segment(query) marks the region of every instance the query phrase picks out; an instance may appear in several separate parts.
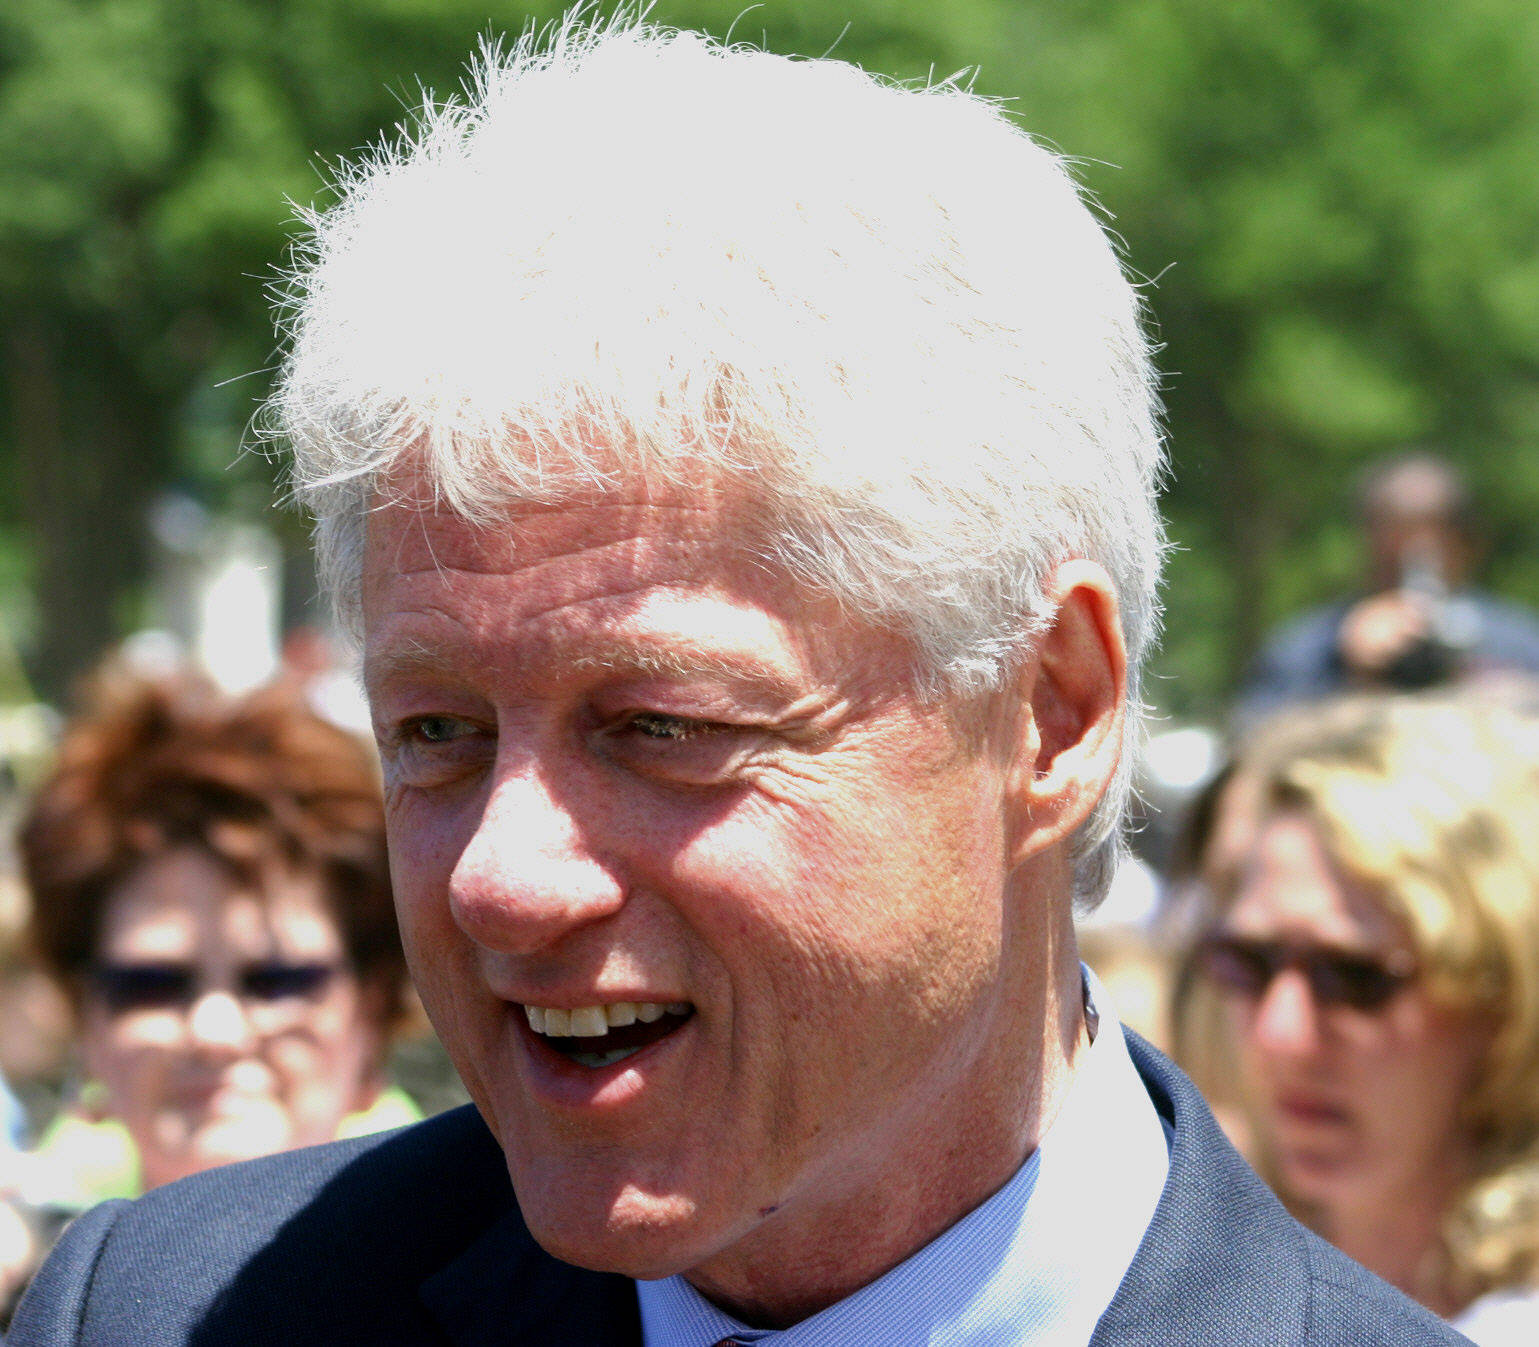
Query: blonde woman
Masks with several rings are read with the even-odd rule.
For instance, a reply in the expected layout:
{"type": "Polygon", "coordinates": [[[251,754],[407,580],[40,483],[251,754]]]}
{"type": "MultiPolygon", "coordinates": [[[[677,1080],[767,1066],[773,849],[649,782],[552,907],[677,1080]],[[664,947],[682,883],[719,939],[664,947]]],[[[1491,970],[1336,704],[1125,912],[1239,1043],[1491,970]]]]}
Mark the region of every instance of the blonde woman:
{"type": "MultiPolygon", "coordinates": [[[[1539,722],[1495,705],[1389,698],[1340,706],[1272,735],[1241,760],[1217,801],[1207,834],[1212,909],[1190,965],[1221,1003],[1235,1077],[1232,1103],[1254,1159],[1300,1216],[1350,1255],[1438,1312],[1480,1344],[1539,1343],[1539,722]]],[[[1186,998],[1181,1038],[1200,1043],[1199,996],[1186,998]]],[[[1225,1051],[1208,1043],[1209,1073],[1225,1051]]]]}

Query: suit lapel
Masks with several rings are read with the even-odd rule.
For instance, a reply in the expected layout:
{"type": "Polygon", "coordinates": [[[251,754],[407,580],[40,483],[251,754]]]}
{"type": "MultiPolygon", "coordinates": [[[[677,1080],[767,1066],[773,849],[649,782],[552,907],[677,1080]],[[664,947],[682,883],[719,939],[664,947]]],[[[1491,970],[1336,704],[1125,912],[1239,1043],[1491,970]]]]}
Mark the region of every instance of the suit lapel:
{"type": "Polygon", "coordinates": [[[1193,1086],[1141,1039],[1129,1032],[1129,1048],[1159,1113],[1173,1129],[1169,1178],[1154,1217],[1128,1273],[1098,1325],[1089,1347],[1167,1347],[1172,1343],[1224,1343],[1228,1347],[1280,1347],[1305,1341],[1305,1303],[1309,1281],[1302,1232],[1223,1136],[1193,1086]]]}
{"type": "Polygon", "coordinates": [[[459,1256],[422,1284],[421,1299],[456,1347],[572,1347],[576,1344],[603,1343],[607,1347],[641,1347],[640,1324],[634,1284],[629,1278],[586,1270],[561,1262],[538,1248],[514,1208],[487,1230],[459,1256]]]}

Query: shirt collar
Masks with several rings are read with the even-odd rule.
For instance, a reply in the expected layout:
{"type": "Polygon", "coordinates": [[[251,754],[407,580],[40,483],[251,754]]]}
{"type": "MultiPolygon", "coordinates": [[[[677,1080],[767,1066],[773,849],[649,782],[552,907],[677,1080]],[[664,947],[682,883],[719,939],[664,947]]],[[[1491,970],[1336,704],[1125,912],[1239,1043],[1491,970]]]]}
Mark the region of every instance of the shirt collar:
{"type": "Polygon", "coordinates": [[[701,1297],[681,1276],[638,1284],[645,1347],[706,1347],[727,1336],[769,1347],[824,1347],[866,1340],[972,1347],[1006,1341],[1056,1347],[1083,1347],[1126,1274],[1159,1201],[1169,1167],[1165,1132],[1127,1052],[1122,1030],[1106,991],[1086,968],[1086,1007],[1100,1023],[1053,1124],[1039,1146],[1001,1190],[886,1275],[787,1331],[751,1330],[701,1297]]]}

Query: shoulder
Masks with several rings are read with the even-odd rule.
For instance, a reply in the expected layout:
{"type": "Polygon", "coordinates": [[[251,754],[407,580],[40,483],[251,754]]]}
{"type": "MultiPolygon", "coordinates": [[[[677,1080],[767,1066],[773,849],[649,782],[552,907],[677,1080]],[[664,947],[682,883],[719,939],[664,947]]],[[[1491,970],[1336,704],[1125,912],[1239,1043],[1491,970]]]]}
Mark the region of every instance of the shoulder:
{"type": "Polygon", "coordinates": [[[1478,618],[1478,636],[1475,653],[1477,658],[1483,656],[1503,665],[1530,672],[1539,671],[1539,615],[1529,608],[1499,597],[1479,591],[1466,591],[1455,597],[1454,601],[1470,605],[1478,618]]]}
{"type": "Polygon", "coordinates": [[[1171,1166],[1164,1194],[1129,1273],[1098,1327],[1093,1347],[1178,1342],[1263,1347],[1308,1343],[1313,1347],[1442,1347],[1463,1341],[1439,1320],[1311,1234],[1295,1221],[1227,1142],[1195,1088],[1169,1060],[1130,1033],[1130,1049],[1153,1102],[1166,1123],[1171,1141],[1171,1166]]]}
{"type": "Polygon", "coordinates": [[[1242,722],[1251,723],[1293,702],[1328,694],[1346,681],[1338,651],[1339,632],[1350,603],[1342,601],[1305,612],[1271,632],[1249,665],[1240,694],[1241,705],[1237,715],[1242,722]]]}
{"type": "Polygon", "coordinates": [[[405,1342],[400,1330],[420,1313],[415,1293],[425,1277],[513,1206],[500,1149],[469,1106],[393,1133],[298,1151],[203,1173],[152,1192],[135,1202],[109,1203],[73,1224],[22,1302],[9,1341],[17,1347],[62,1343],[189,1344],[214,1307],[239,1302],[257,1341],[405,1342]]]}
{"type": "MultiPolygon", "coordinates": [[[[502,1155],[474,1108],[467,1106],[403,1129],[290,1152],[208,1171],[153,1191],[120,1209],[112,1239],[178,1228],[195,1231],[190,1238],[206,1259],[228,1265],[281,1241],[301,1250],[309,1240],[325,1239],[345,1227],[354,1239],[370,1240],[370,1221],[378,1216],[398,1220],[402,1211],[439,1229],[447,1218],[476,1219],[512,1201],[502,1155]]],[[[182,1253],[192,1253],[187,1235],[182,1236],[182,1253]]]]}
{"type": "Polygon", "coordinates": [[[1260,668],[1299,673],[1319,673],[1333,660],[1338,633],[1351,604],[1347,601],[1338,601],[1296,614],[1269,633],[1257,658],[1257,663],[1260,668]]]}

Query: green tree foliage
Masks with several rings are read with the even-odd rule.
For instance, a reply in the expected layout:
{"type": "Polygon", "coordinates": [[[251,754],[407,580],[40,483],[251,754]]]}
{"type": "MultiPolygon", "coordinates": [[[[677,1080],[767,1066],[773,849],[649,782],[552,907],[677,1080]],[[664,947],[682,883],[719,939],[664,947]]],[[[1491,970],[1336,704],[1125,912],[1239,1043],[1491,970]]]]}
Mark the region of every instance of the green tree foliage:
{"type": "Polygon", "coordinates": [[[35,619],[31,661],[45,690],[55,693],[118,633],[145,567],[145,516],[152,494],[172,480],[198,484],[207,495],[246,497],[253,511],[272,497],[270,466],[249,457],[230,466],[274,349],[263,297],[290,223],[285,197],[308,202],[322,187],[318,161],[370,142],[420,98],[414,75],[449,88],[486,23],[484,6],[443,0],[270,0],[8,0],[0,17],[0,478],[6,487],[0,517],[26,561],[35,619]]]}
{"type": "MultiPolygon", "coordinates": [[[[1111,211],[1160,324],[1175,471],[1168,499],[1176,552],[1159,702],[1174,711],[1215,713],[1244,656],[1271,621],[1355,581],[1355,532],[1346,506],[1356,472],[1371,457],[1410,443],[1440,447],[1471,469],[1494,516],[1495,576],[1510,592],[1539,602],[1539,457],[1532,444],[1539,403],[1539,11],[1508,0],[989,0],[961,0],[928,9],[893,0],[792,0],[751,9],[725,2],[658,5],[656,18],[804,54],[835,53],[902,78],[945,77],[976,62],[979,90],[1008,99],[1028,127],[1081,161],[1081,176],[1111,211]]],[[[141,572],[144,504],[163,483],[177,480],[258,510],[271,496],[272,468],[251,456],[228,466],[274,353],[263,293],[289,228],[284,198],[315,199],[327,160],[370,141],[419,99],[417,82],[452,91],[466,55],[489,24],[516,32],[528,14],[445,0],[6,0],[0,14],[0,533],[0,583],[24,578],[36,604],[33,663],[54,690],[117,630],[141,572]]]]}
{"type": "Polygon", "coordinates": [[[1494,523],[1494,579],[1515,595],[1539,602],[1539,424],[1539,12],[1510,0],[1448,5],[1427,0],[1073,0],[1066,4],[1005,10],[1001,49],[1031,50],[1032,59],[989,87],[1019,91],[1024,116],[1085,162],[1084,178],[1115,211],[1134,267],[1159,281],[1149,292],[1163,340],[1174,472],[1168,511],[1179,550],[1172,561],[1163,703],[1178,709],[1213,708],[1264,629],[1289,611],[1352,587],[1361,567],[1350,503],[1363,464],[1409,444],[1438,448],[1470,470],[1494,523]]]}

